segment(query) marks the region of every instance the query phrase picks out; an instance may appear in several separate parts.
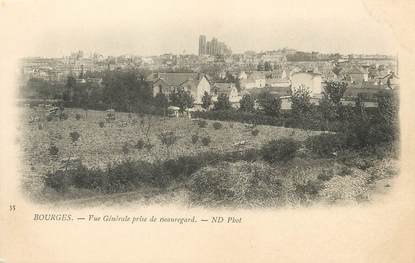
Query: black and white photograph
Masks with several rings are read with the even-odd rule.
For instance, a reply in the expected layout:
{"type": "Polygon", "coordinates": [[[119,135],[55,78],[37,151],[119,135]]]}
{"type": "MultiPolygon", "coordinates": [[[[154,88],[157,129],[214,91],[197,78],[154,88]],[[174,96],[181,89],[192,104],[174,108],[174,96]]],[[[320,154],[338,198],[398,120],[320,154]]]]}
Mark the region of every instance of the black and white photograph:
{"type": "Polygon", "coordinates": [[[75,35],[59,32],[47,37],[47,42],[36,48],[37,53],[20,59],[17,103],[21,114],[19,129],[22,166],[22,190],[36,202],[63,202],[90,205],[130,202],[142,204],[177,203],[187,206],[257,208],[268,207],[293,207],[324,204],[375,202],[390,191],[398,174],[399,138],[398,118],[399,100],[399,60],[388,34],[370,21],[361,29],[340,20],[337,25],[328,26],[325,21],[311,19],[311,25],[304,31],[304,22],[297,22],[294,16],[267,26],[258,18],[258,32],[248,32],[242,20],[231,28],[224,24],[217,28],[202,25],[192,26],[186,23],[183,27],[154,25],[154,29],[145,24],[140,30],[127,26],[118,32],[105,28],[97,32],[82,31],[75,35]]]}
{"type": "Polygon", "coordinates": [[[321,262],[413,262],[414,220],[413,108],[415,25],[412,20],[415,6],[411,0],[291,1],[258,0],[198,1],[185,0],[121,1],[87,0],[0,0],[0,46],[1,130],[0,227],[5,226],[4,238],[0,237],[0,262],[307,262],[312,259],[321,262]]]}

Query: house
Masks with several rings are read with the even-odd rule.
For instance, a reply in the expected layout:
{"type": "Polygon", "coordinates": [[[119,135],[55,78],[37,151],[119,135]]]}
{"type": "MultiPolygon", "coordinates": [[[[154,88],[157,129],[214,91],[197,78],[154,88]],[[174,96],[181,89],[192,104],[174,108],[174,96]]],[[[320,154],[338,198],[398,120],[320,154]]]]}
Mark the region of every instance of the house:
{"type": "Polygon", "coordinates": [[[240,78],[240,85],[242,89],[262,88],[264,88],[266,84],[266,77],[262,72],[254,71],[248,74],[246,79],[244,78],[240,78]]]}
{"type": "Polygon", "coordinates": [[[206,91],[209,95],[211,92],[211,85],[207,78],[204,74],[196,73],[158,73],[152,77],[152,84],[153,94],[154,98],[157,94],[161,93],[167,96],[167,97],[173,92],[179,88],[181,88],[190,93],[194,100],[195,105],[202,105],[202,97],[206,91]]]}
{"type": "Polygon", "coordinates": [[[322,77],[320,73],[314,72],[308,71],[310,72],[297,72],[292,74],[291,79],[291,86],[293,90],[294,90],[300,87],[304,87],[309,88],[312,93],[311,95],[314,97],[319,97],[323,91],[322,88],[322,77]]]}
{"type": "Polygon", "coordinates": [[[239,79],[242,80],[246,80],[248,78],[247,74],[243,71],[241,71],[238,76],[239,79]]]}
{"type": "Polygon", "coordinates": [[[214,83],[212,91],[212,99],[213,101],[217,101],[218,97],[223,94],[227,95],[229,99],[229,100],[234,107],[238,106],[241,98],[239,94],[235,84],[233,83],[222,83],[216,82],[218,83],[214,83]]]}
{"type": "Polygon", "coordinates": [[[356,65],[353,65],[351,69],[349,70],[347,74],[351,82],[358,82],[356,83],[367,82],[368,80],[368,73],[367,69],[356,65]]]}
{"type": "Polygon", "coordinates": [[[266,79],[266,87],[278,88],[279,87],[289,87],[291,86],[291,82],[289,80],[283,79],[266,79]]]}

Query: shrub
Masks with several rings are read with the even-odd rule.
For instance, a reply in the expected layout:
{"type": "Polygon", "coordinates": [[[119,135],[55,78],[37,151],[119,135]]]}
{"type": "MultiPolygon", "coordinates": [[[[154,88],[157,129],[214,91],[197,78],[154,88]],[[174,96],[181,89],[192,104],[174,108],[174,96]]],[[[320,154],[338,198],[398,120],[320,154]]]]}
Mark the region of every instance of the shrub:
{"type": "Polygon", "coordinates": [[[63,171],[59,170],[54,173],[48,173],[43,179],[45,186],[49,187],[57,191],[58,192],[65,192],[67,188],[69,185],[68,181],[69,177],[67,177],[63,171]]]}
{"type": "Polygon", "coordinates": [[[225,94],[220,94],[218,97],[216,102],[214,102],[214,110],[228,110],[232,109],[232,106],[229,100],[229,97],[225,94]]]}
{"type": "Polygon", "coordinates": [[[161,132],[163,133],[159,134],[159,138],[162,144],[168,147],[173,145],[178,139],[178,138],[174,133],[173,131],[169,131],[165,132],[161,132]]]}
{"type": "Polygon", "coordinates": [[[307,139],[305,143],[307,148],[317,155],[324,157],[329,157],[329,156],[333,157],[333,153],[340,151],[346,148],[346,142],[345,137],[341,134],[319,134],[321,135],[312,136],[307,139]]]}
{"type": "Polygon", "coordinates": [[[103,121],[101,121],[98,123],[100,128],[103,128],[105,126],[105,122],[103,121]]]}
{"type": "Polygon", "coordinates": [[[201,141],[204,146],[208,146],[209,145],[211,141],[210,137],[203,137],[201,141]]]}
{"type": "Polygon", "coordinates": [[[139,139],[136,144],[136,148],[140,150],[144,148],[145,144],[144,140],[143,139],[139,139]]]}
{"type": "Polygon", "coordinates": [[[228,110],[220,110],[201,112],[202,111],[194,112],[195,117],[213,120],[222,121],[229,121],[254,124],[260,125],[283,126],[284,121],[283,117],[277,117],[260,114],[253,112],[245,112],[239,111],[232,109],[228,110]]]}
{"type": "MultiPolygon", "coordinates": [[[[184,156],[174,159],[170,159],[160,163],[153,164],[141,161],[133,161],[127,160],[117,163],[108,165],[107,169],[93,168],[87,168],[80,162],[76,162],[72,165],[68,166],[68,170],[64,173],[61,169],[53,173],[49,173],[44,179],[44,185],[59,191],[64,191],[67,187],[74,186],[78,188],[84,188],[106,193],[121,192],[131,190],[138,186],[147,185],[154,187],[165,187],[174,181],[187,181],[193,173],[205,166],[210,165],[216,165],[223,161],[235,162],[242,160],[251,162],[259,159],[256,149],[251,149],[245,152],[229,152],[225,153],[211,152],[202,153],[195,156],[184,156]]],[[[150,144],[145,144],[144,147],[154,147],[150,144]]]]}
{"type": "Polygon", "coordinates": [[[352,174],[352,170],[351,168],[347,166],[343,166],[340,171],[339,174],[341,176],[345,176],[350,175],[352,174]]]}
{"type": "Polygon", "coordinates": [[[214,129],[217,130],[221,129],[223,125],[219,122],[214,122],[213,125],[214,129]]]}
{"type": "Polygon", "coordinates": [[[49,122],[53,120],[53,117],[50,115],[49,114],[46,118],[47,121],[49,122]]]}
{"type": "Polygon", "coordinates": [[[240,106],[239,110],[245,112],[253,112],[254,110],[255,102],[254,98],[250,95],[249,94],[245,94],[240,101],[240,106]]]}
{"type": "Polygon", "coordinates": [[[295,157],[295,155],[299,147],[299,145],[295,140],[291,139],[280,139],[276,140],[273,140],[262,146],[261,151],[263,159],[269,162],[273,162],[280,161],[286,162],[290,160],[295,157]]]}
{"type": "Polygon", "coordinates": [[[259,134],[259,130],[257,129],[253,129],[251,132],[251,133],[253,136],[257,136],[259,134]]]}
{"type": "Polygon", "coordinates": [[[71,131],[70,136],[73,143],[74,143],[79,140],[80,136],[80,134],[76,131],[72,132],[71,131]]]}
{"type": "Polygon", "coordinates": [[[207,122],[204,120],[199,120],[198,122],[198,126],[201,128],[205,128],[207,126],[207,122]]]}
{"type": "Polygon", "coordinates": [[[59,148],[54,145],[52,145],[49,149],[49,154],[53,156],[57,156],[59,151],[59,148]]]}
{"type": "Polygon", "coordinates": [[[304,200],[315,199],[320,192],[324,187],[323,181],[319,180],[310,180],[305,184],[297,184],[295,187],[295,192],[300,198],[304,200]]]}
{"type": "Polygon", "coordinates": [[[77,113],[75,116],[76,121],[77,120],[80,120],[81,118],[81,114],[77,113]]]}
{"type": "Polygon", "coordinates": [[[281,179],[276,176],[273,168],[265,163],[259,162],[249,162],[241,161],[236,163],[222,162],[213,166],[207,166],[202,168],[193,174],[188,185],[191,191],[190,198],[193,203],[208,206],[256,207],[265,207],[278,205],[282,205],[285,190],[281,179]]]}
{"type": "Polygon", "coordinates": [[[332,169],[329,170],[325,169],[317,176],[317,178],[318,180],[323,181],[329,181],[332,177],[333,179],[334,174],[332,169]]]}
{"type": "Polygon", "coordinates": [[[199,136],[197,135],[192,135],[191,140],[193,144],[196,144],[198,142],[199,138],[199,136]]]}
{"type": "Polygon", "coordinates": [[[125,161],[108,166],[106,170],[92,168],[88,168],[81,164],[78,165],[74,168],[66,171],[66,172],[59,170],[54,173],[49,173],[44,179],[45,186],[51,187],[57,191],[61,192],[65,191],[68,187],[73,186],[79,188],[89,189],[105,193],[125,192],[128,191],[133,190],[142,185],[157,186],[161,187],[161,182],[165,180],[162,174],[158,173],[157,169],[150,163],[139,161],[134,162],[128,161],[125,161]]]}
{"type": "Polygon", "coordinates": [[[40,123],[38,123],[38,130],[42,130],[43,129],[43,125],[40,123]]]}

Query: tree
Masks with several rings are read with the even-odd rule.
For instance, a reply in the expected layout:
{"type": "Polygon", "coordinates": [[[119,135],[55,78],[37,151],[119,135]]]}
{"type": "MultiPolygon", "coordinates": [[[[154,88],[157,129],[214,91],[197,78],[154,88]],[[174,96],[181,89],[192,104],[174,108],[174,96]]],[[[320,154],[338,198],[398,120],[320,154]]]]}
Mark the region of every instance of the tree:
{"type": "Polygon", "coordinates": [[[325,88],[325,92],[328,96],[328,97],[335,105],[339,105],[342,98],[343,98],[344,94],[347,89],[348,84],[346,82],[338,81],[328,81],[326,84],[325,88]]]}
{"type": "Polygon", "coordinates": [[[68,76],[67,79],[65,86],[65,91],[63,96],[63,100],[68,102],[72,102],[73,101],[74,91],[76,87],[76,79],[72,76],[68,76]]]}
{"type": "Polygon", "coordinates": [[[51,86],[46,80],[38,78],[30,78],[27,84],[29,93],[29,94],[33,95],[36,97],[44,99],[48,99],[52,94],[52,90],[51,86]],[[33,93],[34,90],[34,95],[33,93]]]}
{"type": "Polygon", "coordinates": [[[218,97],[217,101],[214,104],[214,109],[217,110],[228,110],[232,109],[232,106],[229,100],[229,97],[225,94],[220,94],[218,97]]]}
{"type": "Polygon", "coordinates": [[[322,99],[321,99],[318,107],[321,114],[322,119],[325,120],[326,126],[326,130],[329,130],[329,122],[335,118],[335,106],[331,100],[329,98],[327,94],[324,94],[322,99]]]}
{"type": "Polygon", "coordinates": [[[248,94],[245,94],[242,98],[240,102],[240,110],[246,112],[253,112],[254,110],[255,102],[253,98],[253,97],[248,94]]]}
{"type": "Polygon", "coordinates": [[[263,112],[267,115],[274,116],[278,116],[280,112],[281,104],[281,102],[279,98],[274,97],[271,93],[267,92],[264,92],[260,94],[258,98],[258,102],[261,107],[263,112]]]}
{"type": "Polygon", "coordinates": [[[185,109],[193,107],[193,104],[194,100],[190,93],[181,88],[180,88],[171,93],[170,95],[171,105],[176,106],[180,108],[180,112],[183,113],[185,109]]]}
{"type": "Polygon", "coordinates": [[[302,126],[304,126],[304,122],[308,119],[312,111],[311,96],[311,92],[309,88],[303,86],[299,86],[301,87],[297,88],[292,91],[291,100],[292,105],[291,105],[293,117],[298,121],[299,121],[302,126]]]}
{"type": "Polygon", "coordinates": [[[151,100],[152,96],[152,92],[150,86],[144,80],[141,75],[134,71],[130,70],[124,71],[120,70],[115,71],[107,72],[103,79],[104,88],[103,89],[103,101],[110,107],[115,109],[119,111],[126,111],[131,112],[133,108],[138,105],[144,104],[148,105],[151,100]]]}
{"type": "Polygon", "coordinates": [[[164,116],[166,111],[166,110],[168,106],[168,98],[162,93],[158,93],[154,99],[154,105],[159,108],[162,108],[163,110],[164,116]]]}
{"type": "Polygon", "coordinates": [[[272,71],[273,69],[272,64],[268,61],[267,60],[264,64],[264,70],[267,71],[272,71]]]}
{"type": "Polygon", "coordinates": [[[384,139],[389,142],[395,140],[397,136],[398,132],[399,125],[398,120],[398,112],[399,114],[398,107],[399,103],[396,95],[392,93],[383,92],[379,92],[376,97],[377,97],[378,107],[378,111],[375,116],[375,120],[379,128],[378,131],[382,133],[384,139]]]}
{"type": "Polygon", "coordinates": [[[205,91],[203,96],[202,99],[202,107],[207,110],[212,104],[212,96],[205,91]]]}

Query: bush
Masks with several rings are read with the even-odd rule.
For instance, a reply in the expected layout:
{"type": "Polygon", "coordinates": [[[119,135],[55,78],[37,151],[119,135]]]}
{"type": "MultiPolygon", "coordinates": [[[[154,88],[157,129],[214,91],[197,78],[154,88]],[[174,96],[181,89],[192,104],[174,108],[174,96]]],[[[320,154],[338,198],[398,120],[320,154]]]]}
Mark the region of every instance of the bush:
{"type": "Polygon", "coordinates": [[[259,134],[259,130],[257,129],[253,129],[251,132],[251,133],[253,136],[257,136],[259,134]]]}
{"type": "Polygon", "coordinates": [[[81,114],[77,113],[76,115],[75,113],[75,118],[76,120],[80,120],[81,118],[81,114]]]}
{"type": "Polygon", "coordinates": [[[347,147],[346,142],[346,138],[341,134],[319,134],[321,135],[312,136],[307,139],[305,143],[307,148],[317,155],[324,157],[334,157],[333,153],[341,151],[347,147]]]}
{"type": "Polygon", "coordinates": [[[59,170],[54,173],[48,173],[43,179],[45,186],[49,187],[57,191],[58,192],[65,192],[67,188],[70,184],[69,180],[69,176],[68,178],[63,171],[59,170]]]}
{"type": "Polygon", "coordinates": [[[333,179],[334,173],[332,169],[328,170],[324,169],[317,177],[318,180],[323,181],[329,181],[332,177],[333,179]]]}
{"type": "Polygon", "coordinates": [[[53,156],[57,156],[59,152],[59,148],[54,145],[52,145],[49,149],[49,154],[53,156]]]}
{"type": "Polygon", "coordinates": [[[163,133],[159,134],[159,138],[162,144],[168,147],[169,147],[175,144],[175,143],[178,139],[178,138],[174,133],[173,131],[169,131],[165,132],[161,132],[163,133]]]}
{"type": "Polygon", "coordinates": [[[347,166],[343,166],[340,171],[339,174],[341,176],[345,176],[350,175],[352,174],[352,170],[351,168],[347,166]]]}
{"type": "Polygon", "coordinates": [[[191,191],[190,198],[192,202],[199,205],[214,206],[251,207],[264,207],[282,205],[284,201],[283,198],[285,190],[281,179],[276,176],[273,168],[265,163],[259,162],[249,162],[241,161],[236,163],[222,162],[213,166],[207,166],[202,168],[193,174],[188,185],[191,191]]]}
{"type": "Polygon", "coordinates": [[[43,129],[43,125],[40,123],[38,123],[38,130],[42,130],[43,129]]]}
{"type": "MultiPolygon", "coordinates": [[[[67,187],[74,186],[78,188],[83,188],[106,193],[122,192],[132,190],[138,186],[148,185],[154,187],[165,187],[175,181],[185,182],[198,170],[207,165],[215,165],[222,161],[237,162],[241,160],[250,162],[258,160],[258,154],[255,149],[251,149],[245,152],[229,152],[225,153],[211,152],[202,153],[195,156],[183,156],[176,159],[172,159],[159,163],[153,164],[141,161],[132,161],[128,160],[109,165],[107,169],[91,168],[84,167],[81,162],[77,162],[73,165],[69,166],[65,173],[61,170],[48,174],[44,179],[44,185],[59,191],[65,191],[67,187]]],[[[144,147],[154,147],[150,144],[144,144],[144,147]]]]}
{"type": "Polygon", "coordinates": [[[209,145],[211,141],[210,137],[203,137],[201,141],[204,146],[208,146],[209,145]]]}
{"type": "Polygon", "coordinates": [[[254,112],[243,112],[232,109],[228,110],[221,110],[201,112],[202,111],[194,112],[195,117],[213,120],[224,121],[231,121],[245,123],[255,124],[260,125],[283,126],[283,122],[284,122],[282,117],[276,118],[278,117],[268,116],[263,114],[259,114],[254,112]]]}
{"type": "Polygon", "coordinates": [[[295,187],[295,192],[300,198],[304,200],[315,199],[324,187],[323,181],[319,180],[310,180],[305,184],[297,184],[295,187]]]}
{"type": "Polygon", "coordinates": [[[100,128],[103,128],[105,126],[105,122],[103,121],[101,121],[98,123],[100,128]]]}
{"type": "Polygon", "coordinates": [[[49,122],[53,120],[53,117],[50,115],[49,114],[46,118],[47,121],[49,122]]]}
{"type": "Polygon", "coordinates": [[[192,135],[191,140],[193,144],[196,144],[198,142],[199,138],[199,136],[197,135],[192,135]]]}
{"type": "Polygon", "coordinates": [[[213,125],[214,129],[217,130],[221,129],[223,125],[219,122],[214,122],[213,125]]]}
{"type": "Polygon", "coordinates": [[[139,139],[136,144],[136,148],[140,150],[144,148],[145,144],[144,140],[143,139],[139,139]]]}
{"type": "Polygon", "coordinates": [[[72,132],[71,131],[70,136],[73,143],[74,143],[79,140],[80,136],[80,134],[76,131],[72,132]]]}
{"type": "Polygon", "coordinates": [[[274,162],[281,161],[286,162],[294,158],[297,151],[299,147],[299,145],[295,140],[291,139],[279,139],[277,140],[273,140],[262,146],[261,151],[263,159],[269,162],[274,162]]]}
{"type": "Polygon", "coordinates": [[[204,120],[200,120],[196,123],[198,123],[199,128],[205,128],[207,126],[207,122],[204,120]]]}

